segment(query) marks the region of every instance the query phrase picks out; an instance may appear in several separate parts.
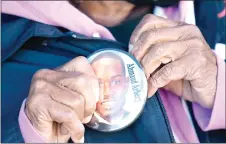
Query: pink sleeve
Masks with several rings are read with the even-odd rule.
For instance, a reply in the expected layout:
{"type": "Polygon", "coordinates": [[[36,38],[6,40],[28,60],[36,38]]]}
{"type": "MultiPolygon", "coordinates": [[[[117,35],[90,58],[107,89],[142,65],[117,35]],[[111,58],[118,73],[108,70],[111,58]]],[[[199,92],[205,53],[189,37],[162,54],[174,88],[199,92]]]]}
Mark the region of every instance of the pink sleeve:
{"type": "Polygon", "coordinates": [[[199,105],[194,103],[193,105],[193,109],[195,117],[196,120],[203,131],[206,131],[218,129],[224,129],[226,128],[225,121],[225,64],[224,60],[223,60],[218,57],[217,58],[218,71],[217,82],[217,87],[215,99],[213,108],[212,110],[210,109],[204,108],[199,105]]]}
{"type": "Polygon", "coordinates": [[[25,107],[25,104],[26,100],[24,100],[22,106],[20,110],[19,117],[19,124],[22,135],[24,139],[25,143],[45,143],[44,137],[43,139],[40,135],[39,135],[37,131],[32,125],[30,122],[30,121],[27,117],[24,111],[25,107]]]}
{"type": "Polygon", "coordinates": [[[49,17],[51,14],[46,11],[51,12],[51,10],[53,15],[54,9],[58,8],[57,7],[59,8],[56,3],[52,3],[50,7],[50,5],[51,1],[45,2],[39,1],[41,2],[35,1],[37,2],[27,1],[2,1],[2,12],[5,13],[22,17],[36,21],[47,24],[52,25],[57,25],[57,23],[51,20],[49,17]],[[48,9],[46,9],[46,6],[48,6],[48,9]],[[40,9],[41,7],[42,9],[42,10],[40,9]]]}
{"type": "Polygon", "coordinates": [[[74,32],[80,33],[88,36],[92,36],[94,33],[98,33],[101,37],[110,39],[115,40],[112,34],[104,27],[96,23],[87,16],[81,12],[73,6],[67,1],[2,1],[2,12],[5,13],[22,17],[36,21],[42,23],[56,26],[60,26],[65,28],[74,32]]]}

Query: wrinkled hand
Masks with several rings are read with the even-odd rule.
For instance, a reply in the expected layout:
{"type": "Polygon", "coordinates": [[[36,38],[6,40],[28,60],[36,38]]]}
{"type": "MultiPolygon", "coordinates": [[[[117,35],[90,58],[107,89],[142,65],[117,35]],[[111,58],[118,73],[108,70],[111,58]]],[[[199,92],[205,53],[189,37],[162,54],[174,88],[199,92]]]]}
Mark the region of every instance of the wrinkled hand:
{"type": "Polygon", "coordinates": [[[70,136],[75,143],[84,142],[84,127],[82,123],[86,123],[90,121],[92,115],[96,108],[96,99],[99,94],[99,87],[97,78],[96,78],[93,70],[86,58],[82,57],[77,57],[63,66],[56,70],[42,69],[35,73],[32,80],[29,96],[26,105],[26,113],[32,124],[36,128],[40,135],[44,137],[47,142],[51,142],[64,143],[68,141],[70,136]]]}
{"type": "Polygon", "coordinates": [[[164,88],[174,93],[179,96],[183,96],[187,100],[198,103],[207,108],[212,108],[213,106],[216,89],[217,68],[215,55],[211,50],[200,31],[195,25],[190,25],[185,23],[173,21],[162,18],[149,14],[144,17],[133,33],[130,40],[130,52],[140,61],[143,66],[148,79],[149,87],[148,93],[150,97],[156,92],[158,88],[164,88]]]}

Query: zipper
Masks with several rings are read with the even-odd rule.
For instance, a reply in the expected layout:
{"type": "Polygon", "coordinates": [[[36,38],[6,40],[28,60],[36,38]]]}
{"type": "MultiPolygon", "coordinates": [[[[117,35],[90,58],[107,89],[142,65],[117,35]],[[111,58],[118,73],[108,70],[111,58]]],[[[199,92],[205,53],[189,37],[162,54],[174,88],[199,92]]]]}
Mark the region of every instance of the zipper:
{"type": "MultiPolygon", "coordinates": [[[[56,39],[52,39],[43,41],[42,46],[47,47],[47,46],[50,47],[58,49],[62,49],[58,47],[57,47],[51,43],[54,41],[61,41],[66,44],[73,46],[75,42],[76,41],[72,41],[74,40],[72,39],[83,40],[97,41],[105,43],[106,46],[106,43],[112,43],[114,45],[113,48],[125,50],[127,49],[127,46],[124,44],[120,42],[109,39],[103,38],[90,37],[84,36],[80,34],[76,34],[73,32],[69,32],[63,36],[56,39]]],[[[94,50],[85,49],[84,50],[89,52],[92,53],[97,50],[92,51],[94,50]]],[[[70,50],[66,50],[66,51],[71,52],[70,50]]],[[[74,52],[73,50],[72,52],[74,52]]]]}
{"type": "Polygon", "coordinates": [[[72,37],[72,38],[82,40],[97,40],[109,42],[120,45],[123,47],[126,47],[126,45],[118,41],[113,40],[104,38],[102,37],[90,37],[80,34],[73,32],[69,32],[65,33],[63,36],[59,37],[55,37],[58,38],[62,40],[72,37]]]}
{"type": "Polygon", "coordinates": [[[118,41],[113,40],[100,37],[101,38],[97,37],[89,37],[79,34],[72,32],[73,33],[68,33],[67,37],[68,36],[70,36],[76,39],[85,40],[97,40],[109,42],[119,45],[122,47],[128,47],[126,45],[118,41]]]}
{"type": "Polygon", "coordinates": [[[173,134],[172,129],[169,122],[168,116],[167,116],[165,108],[162,101],[158,92],[156,92],[157,99],[160,105],[161,109],[163,113],[164,118],[167,126],[168,132],[169,130],[169,135],[172,143],[175,143],[175,140],[173,134]]]}

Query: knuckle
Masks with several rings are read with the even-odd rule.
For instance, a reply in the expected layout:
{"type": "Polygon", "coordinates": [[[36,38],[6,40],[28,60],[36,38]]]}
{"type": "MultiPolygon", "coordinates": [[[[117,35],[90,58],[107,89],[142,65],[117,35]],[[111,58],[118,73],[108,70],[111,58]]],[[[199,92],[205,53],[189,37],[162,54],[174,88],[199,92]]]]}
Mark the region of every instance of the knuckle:
{"type": "Polygon", "coordinates": [[[39,98],[44,96],[47,95],[47,91],[48,87],[47,89],[48,84],[45,80],[39,79],[34,81],[33,81],[30,87],[28,99],[29,103],[35,102],[32,104],[35,104],[39,99],[39,98]]]}
{"type": "Polygon", "coordinates": [[[34,78],[42,78],[44,76],[48,75],[52,73],[52,70],[46,69],[40,69],[42,70],[38,70],[37,73],[36,71],[33,77],[34,78]]]}
{"type": "Polygon", "coordinates": [[[143,17],[142,22],[146,22],[151,20],[153,17],[153,15],[151,14],[147,14],[143,17]]]}
{"type": "Polygon", "coordinates": [[[34,104],[35,102],[31,100],[32,101],[27,101],[26,105],[26,109],[29,111],[32,111],[37,108],[35,106],[34,104]]]}
{"type": "Polygon", "coordinates": [[[46,88],[48,84],[48,82],[42,79],[38,79],[34,81],[33,84],[32,84],[34,89],[46,89],[46,88]]]}
{"type": "Polygon", "coordinates": [[[195,25],[191,24],[186,25],[188,26],[188,30],[191,30],[189,31],[196,33],[194,34],[200,35],[201,33],[200,29],[195,25]]]}
{"type": "Polygon", "coordinates": [[[75,112],[71,109],[67,109],[66,111],[65,109],[65,113],[67,116],[67,120],[69,121],[73,121],[76,117],[76,116],[75,112]]]}
{"type": "Polygon", "coordinates": [[[188,25],[183,25],[179,28],[181,28],[180,31],[181,31],[181,35],[179,39],[180,40],[184,40],[185,38],[185,40],[190,38],[194,36],[192,36],[193,34],[191,29],[190,31],[191,27],[188,25]]]}
{"type": "Polygon", "coordinates": [[[166,65],[161,72],[162,75],[166,77],[170,76],[173,70],[173,67],[169,65],[166,65]]]}
{"type": "Polygon", "coordinates": [[[160,19],[161,18],[152,14],[146,14],[143,18],[143,19],[146,23],[147,21],[154,22],[160,19]]]}
{"type": "Polygon", "coordinates": [[[44,114],[45,112],[44,111],[37,108],[38,109],[34,110],[32,116],[33,114],[33,117],[38,124],[42,124],[45,119],[46,119],[46,115],[44,114]]]}
{"type": "Polygon", "coordinates": [[[200,48],[204,46],[203,41],[199,38],[193,38],[192,40],[191,38],[191,43],[194,45],[196,45],[194,46],[200,48]]]}
{"type": "Polygon", "coordinates": [[[79,56],[74,59],[77,61],[86,61],[87,59],[83,56],[79,56]]]}
{"type": "Polygon", "coordinates": [[[192,30],[197,30],[198,29],[196,25],[191,24],[187,24],[188,27],[192,30]]]}
{"type": "Polygon", "coordinates": [[[181,21],[176,21],[178,27],[179,26],[187,25],[185,22],[181,21]]]}
{"type": "Polygon", "coordinates": [[[181,32],[181,37],[178,39],[189,39],[197,36],[197,32],[200,30],[194,25],[190,24],[185,24],[179,27],[181,32]]]}
{"type": "Polygon", "coordinates": [[[142,65],[145,69],[147,65],[148,65],[150,57],[150,54],[148,52],[143,58],[141,61],[141,62],[142,65]]]}
{"type": "Polygon", "coordinates": [[[141,44],[144,42],[151,36],[150,31],[144,31],[141,36],[142,37],[141,41],[142,39],[141,44]]]}
{"type": "Polygon", "coordinates": [[[150,80],[151,85],[154,86],[158,86],[158,80],[156,76],[152,76],[150,80]]]}
{"type": "Polygon", "coordinates": [[[199,66],[207,67],[211,64],[216,64],[216,59],[214,55],[213,55],[211,50],[207,49],[202,49],[198,51],[195,52],[197,53],[194,53],[194,56],[197,60],[199,64],[199,66]]]}
{"type": "Polygon", "coordinates": [[[146,36],[147,39],[149,40],[157,36],[158,36],[159,31],[157,30],[159,29],[153,28],[151,30],[147,31],[146,36]]]}
{"type": "Polygon", "coordinates": [[[146,14],[142,19],[138,26],[138,30],[139,29],[145,26],[146,25],[150,22],[152,22],[152,23],[156,21],[156,16],[155,16],[151,14],[146,14]]]}
{"type": "Polygon", "coordinates": [[[158,30],[154,28],[149,30],[148,30],[142,33],[141,37],[139,42],[141,42],[137,45],[141,45],[149,42],[147,41],[150,40],[157,36],[158,32],[158,30]]]}
{"type": "Polygon", "coordinates": [[[160,43],[156,44],[151,48],[155,51],[155,55],[161,55],[163,53],[164,49],[164,44],[163,43],[160,43]]]}
{"type": "Polygon", "coordinates": [[[182,26],[185,27],[186,30],[194,31],[198,29],[197,26],[196,26],[192,24],[186,24],[182,26]]]}
{"type": "Polygon", "coordinates": [[[79,56],[71,60],[67,63],[62,66],[61,69],[64,71],[68,71],[66,72],[71,71],[76,71],[76,67],[81,66],[82,67],[83,66],[86,61],[87,63],[87,59],[86,58],[82,56],[79,56]]]}

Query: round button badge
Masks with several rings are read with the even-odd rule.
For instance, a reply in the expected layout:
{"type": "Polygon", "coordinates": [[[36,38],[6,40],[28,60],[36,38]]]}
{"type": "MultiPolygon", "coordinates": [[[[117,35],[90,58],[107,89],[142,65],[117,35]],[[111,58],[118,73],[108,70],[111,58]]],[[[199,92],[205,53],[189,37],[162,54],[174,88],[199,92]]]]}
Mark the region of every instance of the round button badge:
{"type": "Polygon", "coordinates": [[[96,110],[93,115],[91,121],[86,125],[89,127],[96,130],[106,132],[111,132],[120,130],[128,126],[133,123],[142,111],[146,101],[147,97],[147,82],[145,74],[142,69],[141,65],[139,63],[133,56],[126,52],[121,50],[109,49],[104,49],[96,52],[89,56],[88,59],[95,72],[96,75],[99,81],[100,91],[98,99],[97,97],[96,110]]]}

